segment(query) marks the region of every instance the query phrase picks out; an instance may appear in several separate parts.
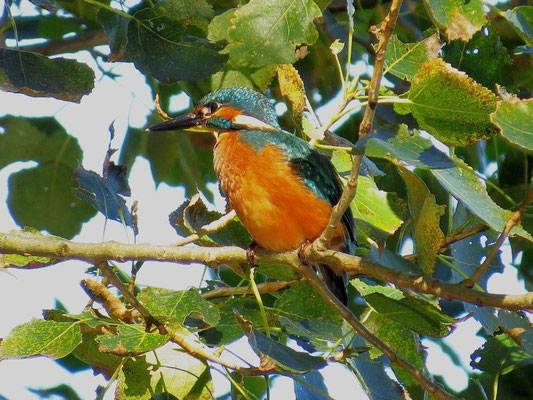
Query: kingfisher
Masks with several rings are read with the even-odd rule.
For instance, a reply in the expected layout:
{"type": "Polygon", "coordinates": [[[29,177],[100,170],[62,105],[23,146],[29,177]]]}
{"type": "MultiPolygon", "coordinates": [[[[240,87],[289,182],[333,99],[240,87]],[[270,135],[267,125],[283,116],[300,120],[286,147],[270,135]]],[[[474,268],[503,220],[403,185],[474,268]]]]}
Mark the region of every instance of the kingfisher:
{"type": "MultiPolygon", "coordinates": [[[[251,250],[257,246],[269,251],[278,252],[298,249],[318,238],[327,226],[333,207],[339,200],[342,193],[342,184],[333,165],[328,157],[304,140],[280,127],[273,105],[264,95],[246,87],[230,87],[215,91],[202,98],[192,112],[178,116],[168,121],[149,127],[148,131],[192,130],[200,128],[213,132],[216,139],[214,150],[214,166],[223,194],[254,241],[251,250]]],[[[332,242],[332,248],[353,255],[356,245],[354,219],[349,207],[344,214],[332,242]]],[[[346,305],[347,301],[346,275],[339,275],[325,265],[316,267],[331,292],[346,305]]]]}

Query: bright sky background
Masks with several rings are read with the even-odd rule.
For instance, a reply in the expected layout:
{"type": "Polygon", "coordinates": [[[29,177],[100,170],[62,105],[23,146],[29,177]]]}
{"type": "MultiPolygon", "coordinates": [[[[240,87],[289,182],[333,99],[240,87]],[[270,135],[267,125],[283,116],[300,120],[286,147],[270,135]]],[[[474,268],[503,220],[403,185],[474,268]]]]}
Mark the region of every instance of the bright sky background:
{"type": "MultiPolygon", "coordinates": [[[[142,77],[131,64],[101,64],[121,76],[115,80],[103,76],[88,53],[80,53],[75,58],[90,65],[96,72],[96,88],[78,104],[43,98],[33,98],[23,95],[0,92],[0,116],[8,114],[28,117],[55,116],[70,134],[77,138],[84,153],[83,165],[86,169],[100,172],[109,139],[108,126],[115,120],[115,136],[113,147],[120,148],[128,124],[134,127],[145,128],[147,116],[153,108],[150,92],[142,77]]],[[[88,265],[77,261],[71,261],[47,268],[27,272],[19,270],[0,271],[0,337],[6,337],[12,328],[33,318],[40,318],[42,308],[53,308],[57,298],[72,312],[80,312],[89,300],[79,285],[79,281],[87,277],[84,272],[88,265]]],[[[61,383],[69,383],[84,400],[94,398],[96,385],[106,385],[102,376],[93,376],[91,371],[72,374],[51,360],[44,358],[36,358],[31,360],[11,360],[0,362],[0,394],[10,400],[39,399],[25,388],[46,388],[61,383]]],[[[139,241],[166,245],[176,240],[175,232],[168,223],[168,216],[184,199],[183,189],[162,184],[155,188],[148,162],[142,158],[137,158],[130,175],[132,199],[139,201],[139,241]]],[[[187,266],[156,262],[145,264],[138,277],[138,284],[180,289],[199,285],[203,269],[201,265],[187,266]]],[[[462,368],[457,366],[430,340],[422,340],[428,350],[427,366],[432,373],[443,374],[450,386],[458,390],[466,386],[467,376],[462,368]]],[[[349,371],[338,365],[323,369],[331,396],[337,400],[365,398],[349,371]]],[[[459,324],[456,330],[444,340],[459,353],[463,368],[469,369],[469,354],[484,341],[475,335],[480,325],[470,319],[459,324]]],[[[82,227],[82,231],[74,240],[81,242],[98,242],[103,240],[132,241],[131,230],[127,236],[124,229],[119,223],[109,222],[104,234],[104,218],[100,214],[82,227]]],[[[6,203],[8,178],[11,173],[33,166],[33,162],[12,164],[0,171],[0,231],[5,232],[18,228],[10,216],[6,203]]],[[[516,269],[507,267],[503,275],[497,274],[491,280],[489,290],[501,293],[525,293],[524,285],[516,281],[516,269]]],[[[273,399],[292,399],[293,395],[291,379],[277,377],[271,393],[273,399]]],[[[226,378],[214,371],[216,395],[224,394],[229,388],[226,378]]],[[[187,96],[178,96],[172,103],[171,113],[188,107],[187,96]]],[[[238,353],[252,360],[256,357],[242,340],[236,346],[238,353]]],[[[323,122],[334,111],[335,105],[318,110],[323,122]]],[[[510,261],[510,246],[503,246],[504,260],[510,261]]],[[[215,202],[218,209],[223,210],[224,200],[219,197],[215,202]]],[[[105,398],[114,398],[112,389],[105,398]]]]}

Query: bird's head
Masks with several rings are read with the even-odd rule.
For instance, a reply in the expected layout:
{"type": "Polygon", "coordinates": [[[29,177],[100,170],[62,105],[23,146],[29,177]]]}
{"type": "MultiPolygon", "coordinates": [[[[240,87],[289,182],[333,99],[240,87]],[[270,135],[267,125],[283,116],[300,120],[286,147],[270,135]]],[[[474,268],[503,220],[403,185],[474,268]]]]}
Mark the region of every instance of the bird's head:
{"type": "Polygon", "coordinates": [[[218,90],[207,95],[200,100],[199,104],[192,112],[178,116],[168,121],[149,127],[148,131],[166,131],[188,129],[199,127],[204,127],[212,131],[220,132],[246,129],[268,131],[280,129],[273,106],[265,96],[251,89],[240,87],[233,87],[218,90]]]}

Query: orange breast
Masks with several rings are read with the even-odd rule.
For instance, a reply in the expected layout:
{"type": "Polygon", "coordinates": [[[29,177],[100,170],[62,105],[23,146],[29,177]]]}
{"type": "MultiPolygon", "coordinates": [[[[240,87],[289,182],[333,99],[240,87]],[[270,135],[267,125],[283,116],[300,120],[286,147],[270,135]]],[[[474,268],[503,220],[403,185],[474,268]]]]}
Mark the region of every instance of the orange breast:
{"type": "Polygon", "coordinates": [[[229,201],[243,224],[257,243],[267,250],[280,251],[295,249],[307,239],[312,240],[316,239],[326,227],[332,208],[327,201],[317,198],[311,190],[305,186],[301,179],[290,167],[283,153],[275,145],[269,145],[256,152],[251,146],[239,139],[239,132],[227,132],[220,135],[214,153],[214,165],[222,187],[229,201]]]}

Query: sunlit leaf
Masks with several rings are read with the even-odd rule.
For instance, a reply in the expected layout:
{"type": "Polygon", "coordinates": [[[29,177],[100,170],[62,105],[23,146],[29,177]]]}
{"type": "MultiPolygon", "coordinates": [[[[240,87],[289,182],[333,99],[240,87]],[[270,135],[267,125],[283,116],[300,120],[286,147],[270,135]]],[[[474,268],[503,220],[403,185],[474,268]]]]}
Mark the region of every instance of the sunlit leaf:
{"type": "Polygon", "coordinates": [[[511,142],[516,144],[528,150],[533,150],[533,99],[521,100],[512,97],[499,102],[496,109],[490,116],[492,121],[499,129],[502,135],[511,142]]]}
{"type": "Polygon", "coordinates": [[[503,375],[508,373],[517,368],[533,364],[533,357],[516,344],[507,334],[500,334],[490,339],[480,348],[475,351],[471,356],[472,360],[470,364],[473,368],[486,372],[492,375],[503,375]]]}
{"type": "Polygon", "coordinates": [[[430,15],[436,26],[443,30],[448,40],[453,40],[460,39],[464,41],[470,40],[474,34],[482,28],[486,24],[487,17],[483,8],[483,2],[480,0],[462,1],[464,0],[424,0],[430,15]]]}
{"type": "Polygon", "coordinates": [[[248,4],[238,7],[235,11],[231,10],[213,19],[210,35],[211,40],[225,40],[230,44],[223,50],[230,54],[230,61],[234,66],[257,67],[273,64],[293,63],[296,59],[296,46],[304,44],[313,44],[318,36],[313,20],[321,15],[320,9],[313,0],[270,0],[266,1],[258,0],[251,0],[248,4]]]}
{"type": "Polygon", "coordinates": [[[432,59],[421,65],[412,82],[409,98],[412,103],[408,106],[422,129],[426,130],[444,143],[451,146],[464,146],[481,140],[490,138],[495,132],[495,127],[490,123],[489,114],[495,110],[497,100],[495,95],[490,91],[477,83],[465,74],[446,64],[440,59],[432,59]]]}
{"type": "Polygon", "coordinates": [[[0,344],[0,359],[17,358],[25,358],[35,356],[47,356],[53,358],[61,358],[72,352],[77,345],[81,343],[82,337],[80,326],[77,321],[64,322],[48,321],[37,319],[33,319],[32,321],[15,327],[10,333],[0,344]]]}
{"type": "Polygon", "coordinates": [[[389,72],[403,79],[412,79],[416,73],[420,65],[431,58],[436,58],[440,49],[440,42],[437,34],[434,34],[422,40],[414,43],[404,43],[400,41],[396,35],[392,36],[387,46],[384,63],[384,74],[389,72]]]}
{"type": "Polygon", "coordinates": [[[303,112],[306,104],[305,97],[305,91],[304,84],[298,72],[292,64],[277,65],[277,75],[281,93],[287,102],[298,133],[301,133],[303,128],[302,123],[303,112]]]}
{"type": "Polygon", "coordinates": [[[205,361],[199,360],[175,345],[169,343],[163,347],[148,353],[144,356],[128,359],[120,371],[114,398],[118,400],[185,399],[208,400],[212,399],[213,387],[209,367],[205,361]]]}
{"type": "Polygon", "coordinates": [[[145,326],[139,325],[124,325],[117,326],[117,332],[110,331],[103,335],[98,336],[96,340],[99,344],[99,349],[101,352],[124,356],[129,355],[138,355],[158,348],[164,345],[170,339],[170,335],[166,334],[161,334],[157,331],[153,332],[146,332],[145,326]]]}
{"type": "MultiPolygon", "coordinates": [[[[500,207],[490,198],[485,187],[472,169],[465,163],[459,159],[455,159],[456,167],[443,169],[432,169],[431,172],[435,177],[443,186],[447,190],[455,197],[463,202],[466,207],[475,215],[485,222],[494,230],[500,232],[506,224],[511,212],[500,207]]],[[[511,235],[517,235],[528,240],[533,241],[533,237],[520,226],[516,226],[511,232],[511,235]]]]}
{"type": "Polygon", "coordinates": [[[200,314],[204,322],[210,325],[216,325],[220,318],[219,311],[212,303],[205,300],[200,296],[196,290],[174,291],[175,290],[151,287],[147,287],[141,291],[138,298],[154,317],[167,322],[172,326],[179,328],[184,325],[185,318],[193,313],[200,314]]]}

